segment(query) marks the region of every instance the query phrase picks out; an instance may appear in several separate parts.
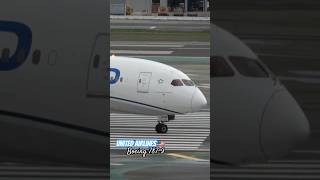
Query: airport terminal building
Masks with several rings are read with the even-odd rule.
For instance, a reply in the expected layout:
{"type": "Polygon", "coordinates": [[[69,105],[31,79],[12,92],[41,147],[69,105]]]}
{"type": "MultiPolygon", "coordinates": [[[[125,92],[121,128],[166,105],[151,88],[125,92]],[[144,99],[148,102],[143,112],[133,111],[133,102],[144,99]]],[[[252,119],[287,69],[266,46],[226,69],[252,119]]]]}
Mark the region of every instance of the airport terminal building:
{"type": "Polygon", "coordinates": [[[209,16],[209,0],[111,0],[110,2],[111,14],[116,15],[149,15],[170,16],[209,16]]]}

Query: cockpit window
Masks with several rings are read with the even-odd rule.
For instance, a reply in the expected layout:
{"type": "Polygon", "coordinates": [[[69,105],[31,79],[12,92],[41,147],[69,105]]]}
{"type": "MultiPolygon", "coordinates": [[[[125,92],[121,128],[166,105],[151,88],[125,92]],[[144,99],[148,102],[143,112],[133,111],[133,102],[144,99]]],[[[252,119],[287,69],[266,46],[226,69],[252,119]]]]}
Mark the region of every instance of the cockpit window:
{"type": "Polygon", "coordinates": [[[218,56],[214,56],[210,58],[211,63],[210,67],[211,77],[229,77],[234,75],[234,73],[232,69],[229,65],[225,60],[223,57],[218,56]]]}
{"type": "Polygon", "coordinates": [[[183,86],[183,84],[181,80],[179,79],[174,79],[173,81],[172,79],[171,85],[176,86],[183,86]]]}
{"type": "Polygon", "coordinates": [[[267,77],[269,76],[268,73],[260,63],[256,60],[244,57],[232,56],[230,56],[229,59],[235,67],[239,72],[241,74],[244,76],[253,77],[267,77]]]}
{"type": "Polygon", "coordinates": [[[194,86],[194,82],[190,80],[184,79],[182,79],[183,83],[187,86],[194,86]]]}

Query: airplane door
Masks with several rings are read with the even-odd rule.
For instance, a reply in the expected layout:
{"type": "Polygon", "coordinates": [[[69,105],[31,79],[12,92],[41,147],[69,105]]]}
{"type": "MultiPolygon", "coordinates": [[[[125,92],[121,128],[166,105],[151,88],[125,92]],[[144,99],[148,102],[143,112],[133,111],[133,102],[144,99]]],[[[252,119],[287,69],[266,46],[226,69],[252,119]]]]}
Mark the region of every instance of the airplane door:
{"type": "Polygon", "coordinates": [[[149,91],[150,80],[152,75],[152,73],[150,72],[141,72],[139,75],[137,86],[137,91],[140,93],[148,93],[149,91]]]}
{"type": "Polygon", "coordinates": [[[92,51],[88,73],[87,90],[87,95],[93,97],[107,97],[107,85],[108,87],[106,74],[107,72],[107,53],[105,47],[106,42],[107,44],[107,35],[105,34],[98,34],[92,51]]]}

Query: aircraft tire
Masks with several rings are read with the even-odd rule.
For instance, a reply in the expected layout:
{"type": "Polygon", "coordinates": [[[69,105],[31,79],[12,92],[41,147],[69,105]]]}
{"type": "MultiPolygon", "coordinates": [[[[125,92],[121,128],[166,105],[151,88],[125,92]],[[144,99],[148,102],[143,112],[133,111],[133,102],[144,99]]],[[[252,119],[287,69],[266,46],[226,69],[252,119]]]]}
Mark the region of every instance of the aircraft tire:
{"type": "Polygon", "coordinates": [[[168,128],[166,124],[158,123],[160,124],[157,124],[155,128],[158,134],[159,133],[167,133],[168,129],[168,128]]]}
{"type": "Polygon", "coordinates": [[[157,124],[155,127],[155,130],[158,134],[160,132],[159,125],[161,124],[157,124]]]}

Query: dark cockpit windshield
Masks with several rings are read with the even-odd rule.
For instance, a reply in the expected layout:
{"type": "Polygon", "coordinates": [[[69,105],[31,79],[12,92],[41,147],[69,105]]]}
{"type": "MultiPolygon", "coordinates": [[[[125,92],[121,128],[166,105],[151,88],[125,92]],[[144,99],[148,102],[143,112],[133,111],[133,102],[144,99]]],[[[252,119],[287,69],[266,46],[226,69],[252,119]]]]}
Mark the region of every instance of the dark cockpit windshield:
{"type": "Polygon", "coordinates": [[[234,66],[241,75],[249,77],[269,77],[269,74],[260,62],[256,60],[244,57],[234,56],[230,56],[229,59],[234,66]]]}
{"type": "Polygon", "coordinates": [[[194,86],[194,82],[192,80],[182,79],[183,83],[187,86],[194,86]]]}
{"type": "Polygon", "coordinates": [[[179,79],[174,79],[173,81],[172,79],[171,85],[176,86],[183,86],[183,84],[181,80],[179,79]]]}
{"type": "Polygon", "coordinates": [[[191,80],[185,79],[179,80],[181,79],[174,79],[173,81],[172,79],[171,85],[176,86],[185,86],[183,85],[188,86],[195,86],[194,82],[191,80]]]}

